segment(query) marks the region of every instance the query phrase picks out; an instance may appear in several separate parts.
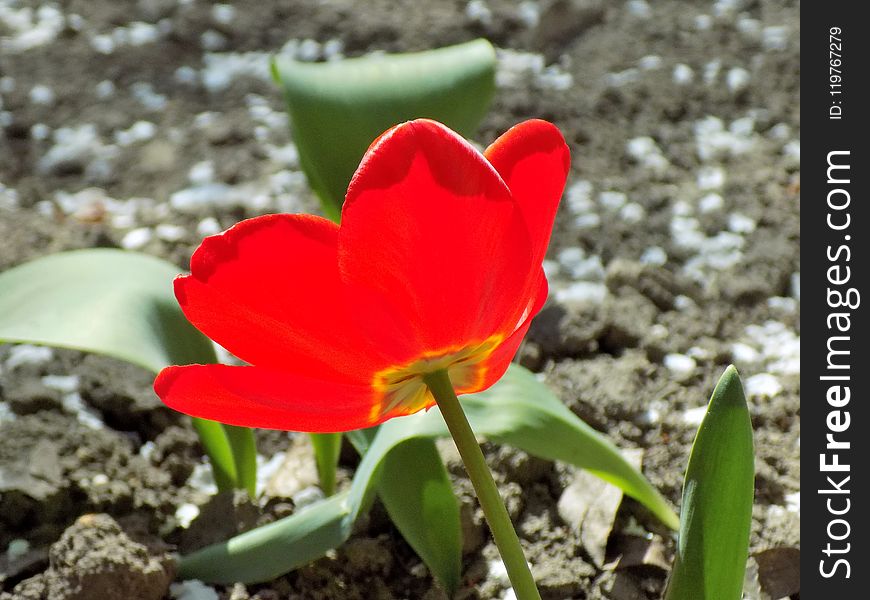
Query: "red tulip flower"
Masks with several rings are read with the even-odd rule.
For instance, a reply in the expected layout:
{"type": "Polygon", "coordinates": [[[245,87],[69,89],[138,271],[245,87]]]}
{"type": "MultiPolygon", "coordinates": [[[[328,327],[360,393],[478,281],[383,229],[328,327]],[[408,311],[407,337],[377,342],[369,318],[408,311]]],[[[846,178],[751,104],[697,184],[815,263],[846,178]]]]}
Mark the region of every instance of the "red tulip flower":
{"type": "Polygon", "coordinates": [[[513,127],[482,154],[464,139],[436,121],[416,120],[391,128],[371,145],[349,185],[340,226],[318,216],[278,214],[243,221],[221,234],[206,238],[191,258],[191,275],[175,279],[175,294],[186,316],[197,328],[251,366],[205,365],[172,366],[163,370],[154,382],[155,391],[168,406],[187,414],[235,425],[309,432],[338,432],[368,427],[436,404],[424,378],[430,373],[446,371],[457,394],[486,390],[504,374],[533,318],[547,298],[547,283],[541,266],[569,167],[569,151],[560,132],[552,124],[534,119],[513,127]]]}

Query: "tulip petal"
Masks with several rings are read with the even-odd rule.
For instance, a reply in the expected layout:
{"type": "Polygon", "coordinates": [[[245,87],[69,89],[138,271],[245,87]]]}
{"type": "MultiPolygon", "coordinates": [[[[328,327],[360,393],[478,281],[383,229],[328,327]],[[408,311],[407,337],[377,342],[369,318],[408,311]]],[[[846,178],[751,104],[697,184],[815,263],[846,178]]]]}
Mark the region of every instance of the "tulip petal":
{"type": "Polygon", "coordinates": [[[552,123],[541,120],[528,120],[511,128],[486,149],[484,155],[499,173],[511,191],[512,196],[520,206],[528,227],[536,262],[540,263],[545,256],[558,206],[570,167],[570,152],[561,133],[552,123]]]}
{"type": "Polygon", "coordinates": [[[348,189],[338,241],[340,273],[361,312],[366,315],[364,326],[377,345],[391,344],[397,330],[406,338],[405,345],[425,352],[462,347],[500,333],[506,336],[515,330],[535,290],[536,269],[524,218],[499,175],[474,147],[444,126],[425,119],[399,125],[379,138],[368,150],[348,189]]]}
{"type": "Polygon", "coordinates": [[[201,331],[243,360],[261,366],[284,367],[313,377],[336,378],[342,381],[370,380],[371,374],[390,362],[380,358],[383,354],[374,350],[354,322],[338,277],[336,252],[337,226],[326,219],[308,215],[268,215],[241,222],[223,234],[206,238],[191,259],[191,276],[176,278],[176,296],[186,316],[201,331]]]}
{"type": "Polygon", "coordinates": [[[155,392],[167,406],[183,413],[238,426],[308,432],[327,433],[353,430],[372,426],[392,415],[374,422],[370,419],[374,393],[370,386],[340,383],[330,380],[315,379],[265,367],[216,365],[190,365],[177,367],[169,367],[160,372],[154,383],[155,392]]]}
{"type": "Polygon", "coordinates": [[[548,297],[548,283],[541,268],[539,280],[538,290],[528,316],[520,326],[496,348],[483,364],[483,379],[481,385],[474,391],[483,391],[493,385],[504,375],[517,352],[534,318],[544,305],[548,297]]]}

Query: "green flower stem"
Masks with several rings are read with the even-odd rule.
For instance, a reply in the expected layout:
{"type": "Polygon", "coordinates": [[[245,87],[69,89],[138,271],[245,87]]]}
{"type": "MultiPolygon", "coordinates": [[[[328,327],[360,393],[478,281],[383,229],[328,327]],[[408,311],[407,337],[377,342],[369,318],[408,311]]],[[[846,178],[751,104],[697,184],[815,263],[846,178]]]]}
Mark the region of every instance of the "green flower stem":
{"type": "Polygon", "coordinates": [[[518,538],[479,445],[456,395],[446,370],[440,370],[425,376],[424,380],[434,397],[458,449],[506,568],[510,580],[518,600],[540,600],[540,596],[518,538]]]}

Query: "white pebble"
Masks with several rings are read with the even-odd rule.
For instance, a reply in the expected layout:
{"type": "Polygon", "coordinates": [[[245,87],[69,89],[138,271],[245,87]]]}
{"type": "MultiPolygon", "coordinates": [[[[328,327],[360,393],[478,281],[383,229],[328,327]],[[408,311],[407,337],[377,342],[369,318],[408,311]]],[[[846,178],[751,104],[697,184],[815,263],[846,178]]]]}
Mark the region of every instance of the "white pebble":
{"type": "Polygon", "coordinates": [[[595,206],[592,197],[593,188],[592,183],[587,180],[579,180],[569,186],[565,194],[565,199],[571,212],[575,214],[584,214],[594,210],[595,206]]]}
{"type": "Polygon", "coordinates": [[[776,310],[780,310],[787,313],[795,313],[799,304],[796,299],[791,297],[780,297],[771,297],[767,299],[767,303],[770,308],[776,310]]]}
{"type": "Polygon", "coordinates": [[[682,418],[683,423],[687,425],[696,427],[701,424],[707,412],[707,405],[694,408],[683,411],[682,418]]]}
{"type": "Polygon", "coordinates": [[[648,55],[641,58],[638,62],[639,67],[644,70],[655,70],[659,69],[662,65],[663,61],[661,57],[657,55],[648,55]]]}
{"type": "Polygon", "coordinates": [[[78,392],[72,392],[63,395],[62,400],[62,405],[66,411],[74,414],[79,422],[93,430],[99,430],[105,426],[98,413],[91,408],[86,406],[81,396],[78,392]]]}
{"type": "Polygon", "coordinates": [[[734,67],[727,72],[726,81],[729,90],[735,93],[739,92],[747,88],[751,79],[750,74],[747,70],[740,67],[734,67]]]}
{"type": "Polygon", "coordinates": [[[762,31],[762,44],[765,50],[772,51],[780,51],[785,50],[788,46],[789,31],[787,26],[771,26],[765,27],[762,31]]]}
{"type": "Polygon", "coordinates": [[[517,15],[519,19],[527,28],[531,29],[537,26],[540,20],[540,6],[538,3],[531,0],[525,0],[520,3],[517,9],[517,15]]]}
{"type": "Polygon", "coordinates": [[[172,583],[170,586],[170,594],[173,600],[219,600],[219,595],[216,590],[197,580],[187,580],[187,581],[172,583]]]}
{"type": "MultiPolygon", "coordinates": [[[[674,301],[674,306],[677,310],[684,311],[697,307],[697,305],[693,299],[683,294],[675,296],[674,301]]],[[[692,352],[698,350],[697,348],[693,347],[686,353],[693,358],[699,358],[697,352],[692,352]]]]}
{"type": "Polygon", "coordinates": [[[773,375],[769,373],[762,373],[745,378],[744,386],[747,396],[757,398],[771,398],[776,396],[782,392],[783,387],[779,380],[773,375]]]}
{"type": "Polygon", "coordinates": [[[738,342],[731,345],[731,353],[732,359],[736,362],[748,363],[749,364],[757,362],[760,358],[760,354],[756,349],[749,345],[741,342],[738,342]]]}
{"type": "Polygon", "coordinates": [[[152,139],[156,132],[157,128],[155,124],[151,122],[142,120],[136,122],[128,129],[115,132],[115,140],[118,145],[123,146],[129,146],[135,143],[152,139]]]}
{"type": "Polygon", "coordinates": [[[785,494],[784,498],[786,501],[786,510],[800,514],[800,508],[801,504],[800,499],[800,492],[796,492],[789,494],[785,494]]]}
{"type": "Polygon", "coordinates": [[[213,161],[207,160],[195,164],[189,169],[188,178],[191,183],[198,185],[208,184],[214,181],[215,173],[213,161]]]}
{"type": "Polygon", "coordinates": [[[629,12],[632,16],[642,19],[646,19],[652,17],[652,9],[648,2],[644,0],[630,0],[626,5],[629,12]]]}
{"type": "Polygon", "coordinates": [[[705,84],[712,85],[717,81],[722,64],[720,59],[715,59],[710,61],[704,66],[703,77],[705,84]]]}
{"type": "Polygon", "coordinates": [[[146,246],[153,238],[153,230],[148,227],[141,227],[132,230],[125,234],[120,243],[121,247],[128,250],[138,250],[146,246]]]}
{"type": "Polygon", "coordinates": [[[322,51],[324,60],[329,61],[333,61],[341,59],[343,57],[344,47],[344,42],[339,39],[330,39],[323,44],[322,51]]]}
{"type": "Polygon", "coordinates": [[[110,80],[102,80],[96,85],[95,92],[99,99],[106,99],[112,97],[115,93],[116,89],[114,83],[110,80]]]}
{"type": "Polygon", "coordinates": [[[612,210],[618,210],[624,205],[625,205],[628,199],[625,193],[614,191],[605,191],[600,194],[598,199],[600,204],[607,209],[612,210]]]}
{"type": "Polygon", "coordinates": [[[30,131],[30,135],[32,139],[40,141],[47,139],[51,135],[51,130],[46,124],[42,123],[36,123],[31,127],[30,131]]]}
{"type": "Polygon", "coordinates": [[[25,555],[31,548],[29,541],[25,539],[12,539],[7,546],[6,554],[7,560],[11,562],[25,555]]]}
{"type": "Polygon", "coordinates": [[[634,224],[641,222],[646,216],[646,212],[642,205],[634,202],[631,202],[622,207],[619,214],[621,219],[627,223],[634,224]]]}
{"type": "Polygon", "coordinates": [[[556,290],[555,297],[558,302],[568,304],[599,304],[603,303],[607,295],[607,288],[604,284],[585,281],[579,281],[562,288],[556,290]]]}
{"type": "Polygon", "coordinates": [[[493,15],[491,10],[483,0],[471,0],[466,4],[465,13],[467,18],[471,21],[486,26],[488,26],[492,24],[493,15]]]}
{"type": "Polygon", "coordinates": [[[296,58],[301,61],[310,62],[318,60],[321,55],[321,47],[320,43],[313,39],[308,38],[301,41],[297,49],[296,58]]]}
{"type": "Polygon", "coordinates": [[[293,494],[291,498],[297,510],[317,503],[325,498],[323,491],[317,486],[309,486],[293,494]]]}
{"type": "Polygon", "coordinates": [[[167,242],[177,242],[182,240],[186,237],[187,233],[186,229],[182,226],[174,224],[162,223],[155,226],[155,232],[158,238],[167,242]]]}
{"type": "Polygon", "coordinates": [[[692,68],[685,64],[680,63],[675,66],[673,72],[673,78],[674,82],[680,85],[685,85],[691,83],[694,78],[694,72],[692,68]]]}
{"type": "Polygon", "coordinates": [[[641,263],[646,264],[661,266],[667,263],[668,258],[665,250],[658,246],[653,246],[645,249],[639,259],[641,263]]]}
{"type": "Polygon", "coordinates": [[[756,228],[756,223],[754,219],[740,213],[733,213],[729,215],[728,224],[729,231],[740,234],[752,233],[756,228]]]}
{"type": "Polygon", "coordinates": [[[704,196],[699,200],[698,205],[699,211],[702,213],[707,214],[721,210],[724,205],[724,199],[719,193],[711,193],[704,196]]]}
{"type": "Polygon", "coordinates": [[[5,364],[8,369],[12,370],[22,365],[39,366],[49,361],[53,358],[53,351],[50,347],[25,344],[19,344],[11,347],[10,351],[5,364]]]}
{"type": "Polygon", "coordinates": [[[579,229],[589,229],[599,227],[601,219],[599,215],[595,213],[586,214],[577,216],[574,221],[574,226],[579,229]]]}
{"type": "Polygon", "coordinates": [[[175,514],[175,517],[180,527],[185,529],[188,528],[193,521],[200,514],[200,510],[197,505],[190,503],[184,503],[177,507],[175,514]]]}
{"type": "Polygon", "coordinates": [[[80,380],[79,376],[73,375],[64,376],[62,375],[46,375],[41,378],[41,382],[44,386],[62,393],[70,393],[78,391],[80,386],[80,380]]]}
{"type": "Polygon", "coordinates": [[[233,5],[229,4],[218,3],[213,5],[211,11],[212,17],[215,22],[226,25],[232,23],[236,15],[236,10],[233,5]]]}
{"type": "Polygon", "coordinates": [[[193,68],[187,65],[183,65],[176,69],[173,75],[174,78],[177,82],[189,85],[195,84],[198,79],[198,72],[193,68]]]}
{"type": "Polygon", "coordinates": [[[133,95],[142,105],[145,108],[152,111],[160,111],[164,109],[167,103],[167,98],[163,95],[155,92],[152,85],[147,82],[138,82],[131,85],[131,91],[133,95]]]}
{"type": "Polygon", "coordinates": [[[713,24],[713,20],[711,16],[706,14],[700,14],[695,17],[695,28],[699,31],[705,31],[710,30],[713,24]]]}
{"type": "Polygon", "coordinates": [[[220,224],[216,218],[212,217],[206,217],[199,222],[196,229],[198,236],[205,237],[218,234],[222,231],[220,224]]]}
{"type": "Polygon", "coordinates": [[[107,475],[102,473],[97,473],[99,474],[94,475],[91,481],[91,484],[96,487],[104,486],[109,483],[109,479],[107,475]]]}
{"type": "Polygon", "coordinates": [[[130,45],[135,46],[140,46],[157,41],[160,37],[160,33],[156,25],[144,22],[137,21],[129,24],[127,28],[127,39],[130,45]]]}
{"type": "Polygon", "coordinates": [[[698,171],[697,178],[697,185],[700,190],[720,189],[724,186],[726,178],[725,170],[720,167],[703,167],[698,171]]]}
{"type": "Polygon", "coordinates": [[[768,134],[772,139],[780,141],[785,141],[789,139],[791,135],[791,128],[788,124],[784,123],[778,123],[769,130],[768,134]]]}
{"type": "Polygon", "coordinates": [[[91,47],[97,52],[101,54],[108,55],[114,52],[116,45],[112,36],[107,34],[99,34],[91,37],[90,40],[91,47]]]}
{"type": "Polygon", "coordinates": [[[55,100],[55,93],[51,88],[45,85],[36,85],[29,91],[29,98],[32,103],[38,105],[49,106],[53,104],[55,100]]]}
{"type": "Polygon", "coordinates": [[[227,38],[222,34],[214,30],[210,29],[202,33],[200,37],[200,44],[205,50],[213,52],[221,50],[225,48],[227,44],[227,38]]]}
{"type": "Polygon", "coordinates": [[[488,572],[489,578],[499,582],[503,585],[510,585],[510,580],[506,566],[503,561],[499,559],[488,561],[488,572]]]}
{"type": "Polygon", "coordinates": [[[690,374],[696,369],[697,365],[696,361],[688,355],[676,353],[670,353],[665,356],[664,360],[664,364],[673,374],[680,376],[685,376],[690,374]]]}

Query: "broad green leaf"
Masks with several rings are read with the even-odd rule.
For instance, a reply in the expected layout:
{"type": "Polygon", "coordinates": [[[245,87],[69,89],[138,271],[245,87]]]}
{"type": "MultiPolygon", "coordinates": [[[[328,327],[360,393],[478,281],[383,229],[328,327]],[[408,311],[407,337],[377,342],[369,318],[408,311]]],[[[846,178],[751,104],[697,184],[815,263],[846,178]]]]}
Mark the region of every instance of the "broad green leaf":
{"type": "Polygon", "coordinates": [[[467,137],[471,136],[486,112],[495,90],[495,52],[490,43],[482,39],[450,47],[415,53],[363,57],[323,63],[303,63],[280,55],[273,60],[273,74],[285,92],[294,140],[299,151],[301,165],[311,186],[320,197],[327,215],[337,220],[348,184],[368,146],[385,130],[402,121],[424,117],[440,121],[467,137]]]}
{"type": "Polygon", "coordinates": [[[450,479],[433,441],[425,438],[413,438],[395,447],[384,456],[377,492],[391,519],[409,544],[413,548],[451,597],[459,585],[461,573],[462,536],[459,505],[453,491],[450,479]]]}
{"type": "Polygon", "coordinates": [[[177,576],[182,580],[195,579],[212,583],[252,583],[269,581],[321,557],[329,550],[338,547],[349,538],[356,515],[349,503],[349,491],[344,491],[290,516],[231,538],[227,541],[212,545],[179,559],[177,576]]]}
{"type": "MultiPolygon", "coordinates": [[[[347,502],[333,503],[316,514],[318,521],[317,534],[307,538],[298,531],[309,527],[306,510],[272,524],[269,535],[247,533],[180,559],[182,577],[220,583],[236,582],[253,583],[272,579],[316,559],[333,547],[325,545],[326,536],[321,534],[321,529],[343,534],[328,539],[340,543],[349,538],[354,521],[368,504],[388,461],[387,456],[397,448],[414,440],[448,436],[447,428],[437,408],[392,420],[380,426],[359,464],[350,489],[339,495],[347,502]],[[269,562],[271,570],[265,570],[259,560],[263,553],[286,558],[283,562],[275,560],[269,562]],[[270,549],[265,551],[257,544],[266,544],[270,549]]],[[[461,402],[477,435],[517,446],[541,457],[568,462],[578,467],[585,468],[621,488],[624,492],[642,502],[668,526],[677,528],[678,519],[667,503],[640,473],[624,460],[616,448],[572,413],[532,373],[514,364],[500,381],[486,392],[461,397],[461,402]]],[[[366,436],[354,435],[352,440],[366,444],[366,436]]],[[[419,515],[420,506],[408,508],[419,515]]],[[[440,527],[439,523],[426,523],[431,527],[440,527]]]]}
{"type": "Polygon", "coordinates": [[[714,389],[706,415],[699,428],[689,459],[683,493],[678,547],[674,566],[665,596],[666,600],[740,600],[748,554],[754,487],[754,461],[751,421],[739,376],[734,366],[729,366],[714,389]]]}
{"type": "MultiPolygon", "coordinates": [[[[179,271],[175,265],[147,255],[110,249],[87,249],[54,254],[18,266],[0,274],[0,341],[39,344],[75,349],[107,355],[141,366],[156,373],[167,365],[217,362],[212,343],[189,323],[179,308],[172,291],[172,281],[179,271]]],[[[194,423],[204,447],[212,462],[216,482],[222,490],[248,486],[255,474],[251,472],[251,456],[256,454],[252,431],[230,431],[217,423],[195,419],[194,423]],[[242,469],[240,474],[234,459],[234,449],[242,469]]]]}
{"type": "Polygon", "coordinates": [[[336,488],[336,476],[343,435],[339,433],[328,433],[324,434],[310,434],[310,438],[313,448],[320,486],[324,493],[328,496],[334,495],[336,488]]]}

